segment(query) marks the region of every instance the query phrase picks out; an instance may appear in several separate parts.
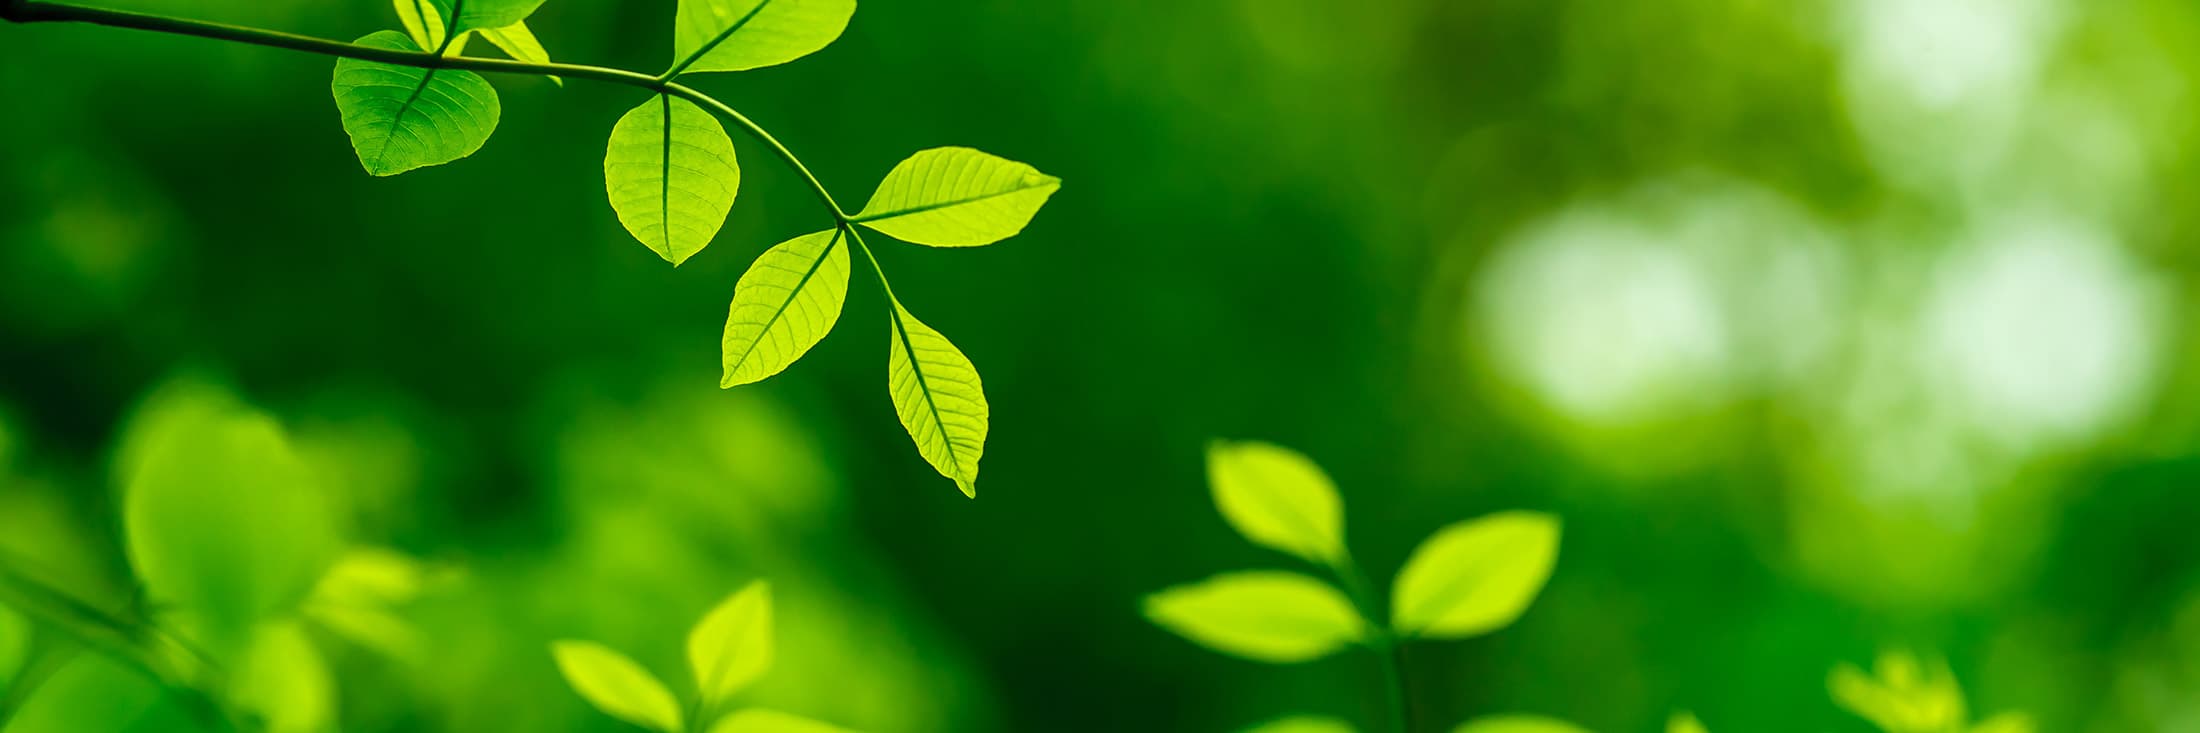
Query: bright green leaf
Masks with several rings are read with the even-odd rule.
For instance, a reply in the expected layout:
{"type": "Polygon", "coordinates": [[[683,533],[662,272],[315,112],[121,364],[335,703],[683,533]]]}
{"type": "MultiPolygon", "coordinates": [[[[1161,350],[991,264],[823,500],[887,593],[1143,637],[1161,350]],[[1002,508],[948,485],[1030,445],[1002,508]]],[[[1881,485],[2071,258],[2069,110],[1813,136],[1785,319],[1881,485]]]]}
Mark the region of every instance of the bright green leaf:
{"type": "Polygon", "coordinates": [[[1565,721],[1543,716],[1513,714],[1479,718],[1465,723],[1454,729],[1452,733],[1589,733],[1586,729],[1565,721]]]}
{"type": "Polygon", "coordinates": [[[0,604],[0,693],[7,691],[16,674],[29,659],[32,637],[32,626],[27,617],[7,606],[0,604]]]}
{"type": "Polygon", "coordinates": [[[769,584],[760,579],[728,597],[705,615],[691,631],[687,643],[688,656],[705,706],[710,707],[723,702],[761,677],[773,663],[772,610],[769,584]]]}
{"type": "Polygon", "coordinates": [[[1273,720],[1247,729],[1242,733],[1356,733],[1353,725],[1340,719],[1321,716],[1298,715],[1273,720]]]}
{"type": "Polygon", "coordinates": [[[2002,713],[1978,724],[1971,729],[1971,733],[2034,733],[2036,727],[2030,716],[2020,713],[2002,713]]]}
{"type": "Polygon", "coordinates": [[[1525,611],[1549,578],[1557,554],[1560,532],[1557,517],[1537,512],[1510,511],[1444,527],[1415,550],[1399,574],[1394,591],[1394,626],[1401,634],[1456,638],[1483,634],[1510,624],[1525,611]]]}
{"type": "Polygon", "coordinates": [[[680,0],[675,21],[673,63],[687,72],[737,71],[785,63],[822,49],[839,37],[855,10],[855,0],[680,0]]]}
{"type": "Polygon", "coordinates": [[[331,671],[305,631],[295,623],[281,622],[264,625],[256,630],[243,662],[230,681],[230,699],[262,720],[266,733],[321,733],[335,721],[336,689],[331,671]]]}
{"type": "Polygon", "coordinates": [[[1708,733],[1707,729],[1693,713],[1683,711],[1674,714],[1669,718],[1665,733],[1708,733]]]}
{"type": "Polygon", "coordinates": [[[709,729],[710,733],[852,733],[846,729],[802,717],[767,709],[750,708],[738,711],[723,718],[709,729]]]}
{"type": "Polygon", "coordinates": [[[1278,663],[1298,662],[1321,657],[1363,638],[1365,624],[1349,601],[1334,588],[1304,575],[1278,571],[1248,571],[1222,574],[1198,583],[1169,588],[1146,598],[1143,611],[1150,621],[1195,642],[1219,651],[1259,661],[1278,663]]]}
{"type": "MultiPolygon", "coordinates": [[[[444,9],[435,6],[431,0],[391,0],[401,25],[418,48],[428,50],[440,47],[445,36],[444,9]]],[[[454,42],[454,47],[463,41],[454,42]]]]}
{"type": "Polygon", "coordinates": [[[624,114],[612,130],[604,164],[609,199],[622,224],[638,240],[676,266],[707,245],[721,227],[735,199],[741,177],[731,140],[715,118],[691,102],[669,95],[658,95],[624,114]]]}
{"type": "MultiPolygon", "coordinates": [[[[545,0],[465,0],[456,26],[461,31],[504,28],[521,22],[534,12],[545,0]]],[[[439,16],[448,17],[453,0],[428,0],[436,9],[439,16]]]]}
{"type": "Polygon", "coordinates": [[[72,656],[13,709],[5,723],[5,733],[197,733],[212,728],[201,724],[203,718],[186,707],[186,699],[140,669],[105,653],[80,653],[72,656]]]}
{"type": "Polygon", "coordinates": [[[723,388],[761,381],[786,369],[826,336],[838,320],[847,294],[850,265],[843,231],[837,228],[798,237],[775,246],[759,256],[737,283],[722,341],[723,388]]]}
{"type": "Polygon", "coordinates": [[[1244,537],[1257,544],[1299,556],[1315,563],[1332,563],[1344,557],[1342,506],[1334,485],[1317,464],[1297,452],[1265,443],[1217,441],[1208,447],[1207,464],[1212,493],[1221,515],[1244,537]]]}
{"type": "Polygon", "coordinates": [[[343,555],[317,583],[303,608],[308,618],[324,628],[362,646],[399,659],[415,660],[423,649],[417,631],[390,611],[390,607],[412,601],[427,583],[427,570],[410,557],[382,548],[356,548],[343,555]]]}
{"type": "Polygon", "coordinates": [[[154,607],[169,611],[219,645],[243,642],[247,630],[261,620],[296,607],[341,551],[337,513],[319,478],[296,454],[280,427],[268,416],[239,409],[193,412],[145,438],[146,451],[124,493],[123,520],[129,558],[154,607]]]}
{"type": "Polygon", "coordinates": [[[974,483],[989,426],[989,410],[976,367],[940,333],[925,325],[895,301],[892,306],[889,372],[889,387],[897,414],[922,455],[938,472],[954,481],[966,496],[975,497],[974,483]]]}
{"type": "Polygon", "coordinates": [[[416,628],[387,609],[376,607],[345,606],[309,604],[304,609],[306,618],[327,631],[363,648],[406,662],[421,662],[426,652],[425,642],[416,628]]]}
{"type": "Polygon", "coordinates": [[[941,247],[982,246],[1018,234],[1060,185],[1060,179],[1040,173],[1031,166],[960,146],[923,150],[898,164],[884,179],[864,209],[853,218],[871,228],[908,242],[941,247]]]}
{"type": "Polygon", "coordinates": [[[552,643],[552,650],[558,667],[569,684],[580,696],[605,714],[628,722],[668,733],[680,733],[683,718],[673,696],[654,676],[627,657],[601,644],[585,641],[562,640],[552,643]]]}
{"type": "MultiPolygon", "coordinates": [[[[347,58],[337,62],[331,88],[346,130],[364,168],[372,175],[389,176],[422,167],[443,164],[471,155],[484,144],[496,128],[501,112],[496,92],[485,79],[469,71],[450,69],[430,70],[347,58]]],[[[397,31],[380,31],[355,41],[361,45],[407,51],[422,50],[410,39],[397,31]]]]}
{"type": "MultiPolygon", "coordinates": [[[[547,64],[552,62],[551,56],[523,21],[509,26],[474,31],[516,60],[530,63],[547,64]]],[[[551,74],[548,79],[562,87],[562,78],[551,74]]],[[[403,3],[407,0],[396,0],[403,3]]]]}

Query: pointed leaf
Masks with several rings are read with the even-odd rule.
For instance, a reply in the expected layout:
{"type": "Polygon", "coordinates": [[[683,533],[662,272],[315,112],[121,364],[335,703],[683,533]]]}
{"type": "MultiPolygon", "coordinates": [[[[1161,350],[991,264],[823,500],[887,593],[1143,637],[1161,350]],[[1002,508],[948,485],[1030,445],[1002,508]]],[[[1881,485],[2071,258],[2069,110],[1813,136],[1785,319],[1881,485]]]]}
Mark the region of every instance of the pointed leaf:
{"type": "Polygon", "coordinates": [[[769,249],[755,261],[737,283],[722,341],[722,389],[759,381],[783,371],[824,338],[837,322],[846,297],[850,265],[843,232],[837,228],[798,237],[769,249]]]}
{"type": "MultiPolygon", "coordinates": [[[[456,25],[461,32],[465,31],[507,27],[526,20],[545,0],[464,0],[456,25]]],[[[429,0],[442,17],[448,17],[454,0],[429,0]]]]}
{"type": "Polygon", "coordinates": [[[1465,723],[1454,729],[1452,733],[1588,733],[1587,729],[1565,721],[1544,716],[1513,714],[1479,718],[1465,723]]]}
{"type": "Polygon", "coordinates": [[[866,206],[854,219],[871,228],[908,242],[941,247],[979,246],[993,243],[1019,233],[1060,185],[1060,179],[1039,172],[1031,166],[963,147],[944,147],[921,151],[898,164],[884,179],[866,206]]]}
{"type": "Polygon", "coordinates": [[[680,0],[676,15],[673,63],[685,72],[737,71],[785,63],[822,49],[839,37],[855,10],[855,0],[680,0]]]}
{"type": "Polygon", "coordinates": [[[1353,725],[1340,719],[1322,716],[1299,715],[1276,719],[1245,730],[1243,733],[1356,733],[1353,725]]]}
{"type": "MultiPolygon", "coordinates": [[[[474,31],[515,60],[546,65],[552,62],[551,56],[523,21],[504,27],[474,31]]],[[[548,79],[559,86],[563,85],[560,76],[547,75],[548,79]]],[[[407,0],[396,0],[401,3],[407,0]]]]}
{"type": "Polygon", "coordinates": [[[1692,712],[1682,711],[1674,714],[1670,717],[1666,729],[1666,733],[1708,733],[1707,729],[1692,712]]]}
{"type": "Polygon", "coordinates": [[[1234,529],[1253,543],[1290,553],[1319,564],[1331,564],[1344,557],[1342,506],[1332,481],[1313,461],[1294,451],[1266,443],[1217,441],[1209,446],[1207,464],[1212,493],[1219,511],[1234,529]]]}
{"type": "MultiPolygon", "coordinates": [[[[501,111],[495,90],[480,76],[468,71],[449,69],[423,69],[347,58],[337,61],[331,88],[346,130],[364,168],[372,175],[389,176],[422,167],[443,164],[471,155],[483,145],[497,126],[501,111]]],[[[397,31],[380,31],[355,41],[361,45],[405,51],[421,51],[410,38],[397,31]]]]}
{"type": "Polygon", "coordinates": [[[688,655],[705,707],[714,707],[751,684],[767,671],[773,660],[771,593],[767,582],[759,580],[731,595],[704,616],[690,632],[687,645],[688,655]]]}
{"type": "Polygon", "coordinates": [[[749,708],[728,715],[710,728],[710,733],[852,733],[846,729],[802,717],[767,709],[749,708]]]}
{"type": "Polygon", "coordinates": [[[1537,512],[1509,511],[1447,526],[1417,547],[1398,576],[1394,598],[1394,626],[1400,634],[1456,638],[1483,634],[1510,624],[1522,614],[1548,580],[1558,550],[1560,527],[1556,517],[1537,512]]]}
{"type": "Polygon", "coordinates": [[[401,25],[418,48],[429,51],[441,46],[446,32],[444,16],[448,9],[436,6],[431,0],[392,0],[401,25]]]}
{"type": "Polygon", "coordinates": [[[715,118],[691,102],[662,93],[626,113],[613,127],[604,164],[609,199],[624,227],[642,243],[676,266],[710,243],[727,216],[738,189],[740,174],[731,141],[715,118]]]}
{"type": "Polygon", "coordinates": [[[657,679],[635,662],[616,651],[595,642],[563,640],[552,643],[552,650],[558,667],[570,686],[584,699],[605,714],[638,725],[670,733],[681,732],[682,717],[674,697],[657,679]]]}
{"type": "Polygon", "coordinates": [[[1278,571],[1247,571],[1222,574],[1198,583],[1170,588],[1145,598],[1144,613],[1152,622],[1199,644],[1232,655],[1274,663],[1293,663],[1321,657],[1363,638],[1365,625],[1349,601],[1333,587],[1304,575],[1278,571]]]}
{"type": "Polygon", "coordinates": [[[989,426],[989,410],[976,367],[944,336],[918,320],[895,300],[892,304],[889,386],[898,416],[923,457],[944,476],[952,479],[968,497],[975,497],[974,483],[989,426]]]}

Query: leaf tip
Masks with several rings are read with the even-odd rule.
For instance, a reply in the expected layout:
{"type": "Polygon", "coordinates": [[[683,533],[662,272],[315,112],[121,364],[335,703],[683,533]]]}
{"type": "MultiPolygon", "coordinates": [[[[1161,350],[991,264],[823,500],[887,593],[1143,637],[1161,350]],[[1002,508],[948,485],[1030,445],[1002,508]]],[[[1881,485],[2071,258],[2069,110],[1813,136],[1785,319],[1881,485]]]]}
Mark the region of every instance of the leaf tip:
{"type": "Polygon", "coordinates": [[[975,486],[973,480],[958,478],[955,481],[958,487],[967,498],[975,499],[975,486]]]}

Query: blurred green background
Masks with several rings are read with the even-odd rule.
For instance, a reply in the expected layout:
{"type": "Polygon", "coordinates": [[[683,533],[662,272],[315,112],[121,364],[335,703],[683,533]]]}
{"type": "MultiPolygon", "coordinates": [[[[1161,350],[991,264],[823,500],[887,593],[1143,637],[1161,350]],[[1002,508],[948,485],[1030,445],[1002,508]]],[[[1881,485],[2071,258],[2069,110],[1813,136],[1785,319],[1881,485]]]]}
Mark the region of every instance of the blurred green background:
{"type": "MultiPolygon", "coordinates": [[[[625,731],[566,690],[545,648],[556,637],[601,639],[676,679],[686,624],[743,582],[768,576],[776,590],[781,659],[751,699],[848,726],[885,731],[1226,731],[1292,711],[1362,717],[1376,695],[1364,653],[1284,668],[1221,657],[1150,626],[1137,613],[1141,594],[1224,570],[1293,565],[1232,535],[1207,496],[1200,451],[1211,437],[1265,439],[1308,453],[1342,486],[1353,552],[1381,580],[1435,527],[1502,508],[1549,509],[1567,521],[1555,578],[1521,623],[1487,638],[1412,647],[1406,665],[1419,730],[1502,710],[1554,714],[1602,731],[1654,731],[1673,709],[1695,709],[1713,731],[1867,731],[1826,697],[1826,670],[1894,646],[1944,653],[1979,711],[2028,710],[2046,731],[2200,731],[2200,345],[2189,322],[2200,230],[2200,7],[2184,0],[1398,0],[865,1],[838,44],[788,66],[693,80],[776,133],[845,202],[859,202],[892,164],[921,147],[969,144],[1063,177],[1065,186],[1022,237],[969,251],[874,242],[907,306],[958,343],[984,374],[993,423],[977,500],[966,500],[916,455],[887,401],[884,302],[860,275],[836,332],[782,377],[717,391],[717,344],[734,281],[764,247],[827,224],[798,178],[737,133],[746,181],[714,245],[675,271],[624,233],[605,200],[600,166],[609,127],[642,91],[500,75],[504,122],[476,156],[386,180],[362,173],[337,123],[326,57],[86,26],[0,26],[0,546],[24,572],[116,610],[132,597],[119,494],[134,460],[128,445],[221,405],[250,405],[280,420],[299,465],[332,499],[342,543],[392,548],[439,570],[403,613],[426,650],[410,660],[329,643],[343,731],[625,731]]],[[[551,0],[529,22],[556,59],[652,71],[666,64],[672,2],[551,0]]],[[[376,0],[111,0],[110,6],[348,39],[397,24],[376,0]]]]}

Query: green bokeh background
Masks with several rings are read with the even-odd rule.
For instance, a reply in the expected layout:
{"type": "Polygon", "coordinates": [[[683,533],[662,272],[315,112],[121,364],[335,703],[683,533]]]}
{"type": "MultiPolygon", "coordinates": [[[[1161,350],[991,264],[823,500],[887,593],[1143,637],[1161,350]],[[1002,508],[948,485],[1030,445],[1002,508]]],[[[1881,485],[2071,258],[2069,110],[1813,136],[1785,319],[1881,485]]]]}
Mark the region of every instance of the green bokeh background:
{"type": "MultiPolygon", "coordinates": [[[[733,391],[716,390],[718,337],[734,281],[764,247],[829,224],[797,176],[736,132],[745,181],[715,243],[675,271],[625,234],[605,201],[600,165],[610,124],[644,95],[630,87],[497,76],[504,121],[476,156],[385,180],[362,173],[337,123],[326,57],[93,27],[0,25],[0,547],[46,580],[114,608],[132,596],[118,495],[129,435],[194,404],[240,401],[272,414],[348,509],[347,541],[397,548],[453,575],[406,611],[434,642],[431,659],[406,663],[334,645],[343,731],[625,730],[566,691],[545,648],[556,637],[602,639],[676,679],[686,624],[750,578],[770,577],[777,594],[782,658],[751,700],[881,731],[1226,731],[1292,711],[1363,718],[1377,695],[1364,653],[1282,668],[1219,656],[1151,627],[1137,613],[1142,594],[1226,570],[1293,565],[1232,535],[1206,494],[1201,450],[1214,437],[1270,440],[1308,453],[1342,486],[1352,551],[1381,582],[1438,526],[1504,508],[1552,510],[1567,522],[1555,578],[1521,623],[1486,638],[1414,646],[1405,661],[1418,731],[1497,711],[1549,713],[1601,731],[1656,731],[1672,710],[1694,709],[1714,731],[1866,731],[1825,695],[1826,670],[1898,646],[1945,655],[1979,711],[2028,710],[2046,731],[2200,731],[2200,347],[2186,318],[2197,273],[2200,9],[2182,0],[1467,0],[866,1],[839,43],[795,64],[692,80],[773,131],[851,208],[898,159],[927,146],[966,145],[1032,164],[1066,183],[1023,235],[992,247],[944,251],[872,240],[907,307],[953,339],[983,372],[993,418],[977,500],[966,500],[914,453],[887,400],[884,301],[859,272],[837,331],[783,376],[733,391]]],[[[550,0],[529,22],[556,59],[651,71],[666,65],[673,3],[550,0]]],[[[116,6],[344,39],[396,24],[378,1],[112,0],[116,6]]]]}

